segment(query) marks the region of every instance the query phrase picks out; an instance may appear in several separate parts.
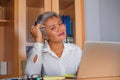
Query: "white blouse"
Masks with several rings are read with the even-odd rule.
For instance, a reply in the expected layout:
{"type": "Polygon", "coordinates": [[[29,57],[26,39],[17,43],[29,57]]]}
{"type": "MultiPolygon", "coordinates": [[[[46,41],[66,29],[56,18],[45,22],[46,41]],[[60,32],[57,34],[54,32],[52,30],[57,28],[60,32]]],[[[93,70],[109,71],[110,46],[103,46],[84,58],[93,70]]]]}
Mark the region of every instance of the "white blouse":
{"type": "Polygon", "coordinates": [[[50,76],[64,76],[66,74],[71,74],[76,75],[76,73],[79,67],[82,54],[82,50],[76,45],[71,43],[64,43],[64,49],[61,57],[60,58],[58,57],[57,56],[50,48],[47,42],[46,41],[44,45],[40,43],[36,42],[35,42],[33,47],[29,53],[26,66],[25,73],[26,75],[41,74],[42,71],[43,75],[50,76]],[[36,54],[38,55],[38,58],[36,62],[34,64],[34,60],[33,60],[36,54]]]}

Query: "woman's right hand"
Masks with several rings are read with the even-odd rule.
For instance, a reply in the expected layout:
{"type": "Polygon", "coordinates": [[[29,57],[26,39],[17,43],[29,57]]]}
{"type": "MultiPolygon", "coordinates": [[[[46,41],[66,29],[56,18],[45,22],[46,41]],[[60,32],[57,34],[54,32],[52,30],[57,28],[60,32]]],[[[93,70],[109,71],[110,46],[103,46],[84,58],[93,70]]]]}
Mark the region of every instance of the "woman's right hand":
{"type": "Polygon", "coordinates": [[[43,26],[40,24],[35,25],[37,26],[32,26],[31,28],[31,32],[34,37],[36,42],[44,43],[43,42],[44,39],[42,37],[42,31],[41,33],[40,28],[43,26]]]}

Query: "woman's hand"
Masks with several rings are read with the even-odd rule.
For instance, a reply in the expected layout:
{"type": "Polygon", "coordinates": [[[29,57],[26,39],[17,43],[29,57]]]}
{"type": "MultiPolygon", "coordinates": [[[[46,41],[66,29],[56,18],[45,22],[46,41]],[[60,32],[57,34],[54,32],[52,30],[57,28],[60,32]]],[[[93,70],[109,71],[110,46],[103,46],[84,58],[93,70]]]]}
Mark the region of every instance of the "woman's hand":
{"type": "Polygon", "coordinates": [[[37,26],[32,26],[31,28],[31,32],[34,37],[36,42],[44,43],[43,42],[44,39],[42,37],[42,31],[41,33],[40,28],[43,26],[40,24],[35,25],[37,26]]]}

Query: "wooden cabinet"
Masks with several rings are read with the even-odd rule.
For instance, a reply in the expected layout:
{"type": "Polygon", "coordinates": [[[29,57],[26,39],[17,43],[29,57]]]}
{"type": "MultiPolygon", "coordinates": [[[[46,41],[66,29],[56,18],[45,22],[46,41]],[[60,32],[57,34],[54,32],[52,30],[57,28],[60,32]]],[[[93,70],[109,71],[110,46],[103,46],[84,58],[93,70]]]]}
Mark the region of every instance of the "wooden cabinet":
{"type": "Polygon", "coordinates": [[[21,68],[22,64],[21,66],[22,55],[26,54],[26,47],[25,49],[26,44],[24,43],[26,43],[25,36],[26,36],[25,32],[26,28],[25,23],[26,25],[25,21],[26,21],[24,17],[25,17],[24,14],[25,16],[24,12],[22,14],[22,10],[24,11],[24,6],[21,6],[22,4],[25,5],[25,0],[0,0],[0,5],[2,13],[0,16],[1,16],[0,21],[0,45],[1,43],[0,48],[0,62],[7,62],[6,73],[7,74],[0,74],[0,79],[3,78],[11,77],[13,76],[17,76],[22,74],[21,68]]]}
{"type": "Polygon", "coordinates": [[[16,27],[15,24],[16,21],[15,20],[14,12],[15,12],[14,0],[0,0],[0,8],[1,6],[0,10],[1,8],[0,12],[1,10],[0,14],[1,12],[0,17],[1,15],[0,20],[0,62],[7,62],[6,72],[7,71],[5,74],[0,74],[0,78],[2,77],[6,77],[6,75],[12,75],[17,73],[18,67],[18,56],[17,52],[16,39],[14,39],[18,36],[14,33],[16,32],[15,27],[16,27]]]}
{"type": "Polygon", "coordinates": [[[30,28],[33,24],[37,16],[46,11],[54,11],[60,14],[60,15],[62,14],[71,16],[71,18],[74,23],[74,42],[80,46],[81,48],[83,47],[84,39],[84,0],[0,0],[0,5],[1,7],[1,3],[4,10],[4,19],[0,19],[0,44],[2,44],[0,47],[0,49],[3,51],[0,51],[0,61],[7,61],[8,63],[7,68],[8,74],[6,75],[0,75],[0,78],[4,77],[8,76],[7,77],[19,75],[22,75],[22,66],[21,62],[25,60],[26,60],[26,46],[29,46],[34,40],[30,34],[30,28]]]}

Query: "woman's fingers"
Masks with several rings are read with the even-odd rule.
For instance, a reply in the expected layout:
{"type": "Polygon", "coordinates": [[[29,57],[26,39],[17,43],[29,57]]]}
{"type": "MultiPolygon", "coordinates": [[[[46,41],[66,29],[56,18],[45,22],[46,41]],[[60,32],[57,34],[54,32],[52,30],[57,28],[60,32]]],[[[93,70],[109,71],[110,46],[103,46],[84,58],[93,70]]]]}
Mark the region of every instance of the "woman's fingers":
{"type": "Polygon", "coordinates": [[[39,24],[35,26],[32,26],[31,28],[31,32],[37,42],[42,42],[42,34],[40,30],[40,29],[42,26],[43,25],[39,24]]]}

